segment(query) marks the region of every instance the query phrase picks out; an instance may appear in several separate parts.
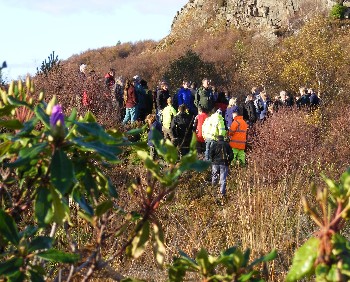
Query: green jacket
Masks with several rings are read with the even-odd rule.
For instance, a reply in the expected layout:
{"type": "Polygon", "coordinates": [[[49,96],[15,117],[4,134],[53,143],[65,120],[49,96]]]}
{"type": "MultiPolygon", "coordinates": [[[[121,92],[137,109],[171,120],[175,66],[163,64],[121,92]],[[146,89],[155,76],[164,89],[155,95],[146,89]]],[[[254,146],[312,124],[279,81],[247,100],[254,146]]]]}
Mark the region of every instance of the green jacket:
{"type": "Polygon", "coordinates": [[[196,107],[200,106],[206,110],[208,112],[210,112],[214,105],[213,95],[212,92],[211,88],[204,88],[202,85],[197,91],[195,97],[195,103],[196,107]]]}
{"type": "Polygon", "coordinates": [[[164,128],[170,129],[171,122],[175,115],[176,115],[176,111],[173,106],[169,105],[165,107],[162,112],[162,124],[164,128]]]}
{"type": "Polygon", "coordinates": [[[207,140],[217,140],[219,135],[226,136],[225,124],[224,119],[221,114],[216,112],[206,119],[203,124],[202,129],[202,134],[204,139],[207,140]]]}

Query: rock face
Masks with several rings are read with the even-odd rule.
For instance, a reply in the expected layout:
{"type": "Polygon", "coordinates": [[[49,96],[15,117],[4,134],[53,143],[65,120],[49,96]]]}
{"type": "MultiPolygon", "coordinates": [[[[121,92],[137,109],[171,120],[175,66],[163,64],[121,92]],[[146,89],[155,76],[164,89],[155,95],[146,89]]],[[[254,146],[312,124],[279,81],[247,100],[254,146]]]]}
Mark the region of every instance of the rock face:
{"type": "Polygon", "coordinates": [[[284,27],[288,27],[290,20],[297,14],[309,15],[316,12],[320,12],[330,8],[336,2],[329,0],[190,0],[176,15],[173,21],[171,34],[181,32],[185,34],[191,32],[195,28],[202,28],[207,30],[233,26],[239,28],[243,28],[253,30],[259,30],[272,31],[284,27]]]}

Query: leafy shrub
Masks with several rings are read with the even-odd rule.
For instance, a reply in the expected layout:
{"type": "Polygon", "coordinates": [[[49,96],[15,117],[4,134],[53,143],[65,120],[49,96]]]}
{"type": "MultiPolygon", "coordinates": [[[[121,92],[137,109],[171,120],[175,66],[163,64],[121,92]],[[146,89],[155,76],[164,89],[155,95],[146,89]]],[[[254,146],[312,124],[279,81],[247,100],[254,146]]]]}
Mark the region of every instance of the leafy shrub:
{"type": "Polygon", "coordinates": [[[347,9],[347,7],[343,5],[336,3],[338,4],[333,5],[331,9],[330,14],[333,19],[343,19],[344,17],[345,12],[347,9]]]}
{"type": "Polygon", "coordinates": [[[172,62],[164,74],[164,78],[170,85],[170,89],[176,89],[182,85],[182,81],[184,80],[194,81],[198,83],[202,81],[203,78],[214,79],[218,77],[214,64],[207,62],[203,61],[200,56],[193,51],[189,49],[185,54],[172,62]]]}

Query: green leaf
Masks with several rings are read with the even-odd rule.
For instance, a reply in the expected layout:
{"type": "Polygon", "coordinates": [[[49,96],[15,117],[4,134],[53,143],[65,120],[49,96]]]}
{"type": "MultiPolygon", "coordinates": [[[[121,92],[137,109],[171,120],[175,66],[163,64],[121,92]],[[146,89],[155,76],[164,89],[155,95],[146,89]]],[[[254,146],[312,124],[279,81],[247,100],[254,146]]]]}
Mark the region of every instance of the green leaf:
{"type": "Polygon", "coordinates": [[[30,120],[23,123],[23,127],[20,132],[19,131],[16,135],[16,138],[22,137],[26,137],[30,134],[33,133],[33,129],[34,130],[37,123],[39,119],[35,117],[30,120]]]}
{"type": "Polygon", "coordinates": [[[164,243],[164,234],[162,229],[160,225],[158,224],[153,224],[153,231],[152,236],[153,246],[153,250],[156,261],[160,267],[164,262],[166,249],[164,243]]]}
{"type": "Polygon", "coordinates": [[[9,151],[9,150],[13,144],[14,143],[8,140],[6,141],[4,141],[0,143],[0,156],[5,156],[9,151]]]}
{"type": "Polygon", "coordinates": [[[186,260],[192,264],[193,266],[197,267],[198,265],[196,261],[190,257],[184,252],[180,250],[179,249],[179,253],[181,257],[182,258],[186,260]]]}
{"type": "Polygon", "coordinates": [[[0,116],[10,116],[12,111],[12,110],[16,108],[16,106],[11,105],[7,105],[1,108],[0,109],[0,116]]]}
{"type": "Polygon", "coordinates": [[[113,202],[110,200],[106,200],[108,201],[105,201],[99,204],[96,208],[96,216],[100,217],[101,216],[109,210],[113,208],[113,202]]]}
{"type": "Polygon", "coordinates": [[[20,240],[20,237],[18,231],[17,226],[15,222],[11,216],[1,209],[0,210],[0,232],[3,237],[10,242],[16,245],[18,245],[20,240]]]}
{"type": "Polygon", "coordinates": [[[45,282],[45,281],[43,277],[44,276],[39,273],[33,270],[29,270],[30,278],[31,278],[30,281],[41,282],[45,282]]]}
{"type": "Polygon", "coordinates": [[[28,252],[30,253],[38,250],[47,249],[51,248],[53,243],[53,238],[45,236],[38,236],[31,241],[28,246],[28,252]]]}
{"type": "Polygon", "coordinates": [[[7,282],[24,282],[26,277],[25,273],[21,271],[18,271],[12,275],[8,277],[6,278],[8,278],[7,282]]]}
{"type": "Polygon", "coordinates": [[[24,101],[16,99],[15,97],[9,95],[8,97],[7,95],[8,100],[11,105],[17,106],[21,107],[19,106],[24,106],[30,109],[30,107],[28,103],[24,101]]]}
{"type": "Polygon", "coordinates": [[[69,159],[64,151],[60,149],[55,150],[52,160],[50,168],[51,174],[51,179],[53,184],[63,196],[64,195],[69,192],[72,187],[74,179],[74,170],[72,161],[69,159]]]}
{"type": "Polygon", "coordinates": [[[275,249],[273,250],[268,254],[261,257],[253,261],[249,266],[250,267],[252,267],[262,262],[267,262],[273,260],[277,257],[277,252],[275,249]]]}
{"type": "MultiPolygon", "coordinates": [[[[131,255],[135,258],[137,258],[142,255],[143,252],[149,239],[150,226],[148,221],[144,222],[141,222],[142,226],[132,241],[131,246],[131,255]]],[[[137,228],[139,225],[136,227],[137,228]]]]}
{"type": "Polygon", "coordinates": [[[42,142],[44,143],[40,143],[30,146],[21,149],[19,153],[19,158],[17,158],[14,162],[10,163],[5,163],[4,166],[9,167],[20,167],[25,165],[30,164],[31,161],[33,161],[37,160],[39,156],[38,156],[47,146],[47,142],[42,142]]]}
{"type": "Polygon", "coordinates": [[[94,225],[95,224],[94,219],[94,217],[81,211],[78,211],[78,215],[83,219],[90,223],[92,225],[94,225]]]}
{"type": "Polygon", "coordinates": [[[141,128],[132,129],[126,132],[125,135],[129,135],[131,136],[140,134],[145,131],[146,127],[146,125],[141,128]]]}
{"type": "Polygon", "coordinates": [[[316,281],[320,282],[324,281],[328,281],[326,279],[326,277],[329,271],[329,266],[323,263],[322,264],[318,264],[315,270],[316,277],[316,281]]]}
{"type": "Polygon", "coordinates": [[[340,268],[339,270],[336,264],[332,264],[330,268],[326,277],[326,281],[344,281],[346,280],[342,280],[341,277],[340,268]]]}
{"type": "Polygon", "coordinates": [[[320,243],[320,239],[312,237],[304,243],[296,252],[294,256],[292,265],[286,277],[286,281],[296,281],[303,278],[311,275],[314,271],[314,264],[318,254],[318,250],[320,243]]]}
{"type": "Polygon", "coordinates": [[[38,219],[39,226],[44,226],[50,223],[52,219],[53,215],[52,204],[52,196],[48,188],[39,187],[37,191],[37,194],[35,202],[35,214],[37,221],[38,219]]]}
{"type": "Polygon", "coordinates": [[[257,271],[251,271],[248,273],[240,275],[238,281],[240,282],[253,281],[255,281],[250,279],[254,276],[253,275],[257,274],[257,271]]]}
{"type": "Polygon", "coordinates": [[[34,111],[36,115],[40,120],[46,127],[48,130],[50,127],[50,118],[46,113],[44,109],[39,105],[37,105],[34,109],[34,111]]]}
{"type": "Polygon", "coordinates": [[[53,219],[56,223],[61,224],[62,224],[65,219],[68,218],[69,214],[69,210],[66,204],[64,203],[62,198],[60,198],[60,196],[56,191],[55,189],[51,187],[50,191],[52,196],[52,201],[54,209],[53,219]]]}
{"type": "Polygon", "coordinates": [[[23,264],[23,258],[14,257],[4,262],[0,263],[0,276],[3,275],[8,276],[12,275],[18,271],[18,273],[20,268],[23,264]]]}
{"type": "Polygon", "coordinates": [[[95,152],[102,156],[104,158],[108,161],[112,162],[116,162],[119,161],[117,157],[117,155],[121,153],[123,151],[116,145],[108,145],[99,141],[94,141],[90,142],[86,141],[82,138],[74,138],[70,141],[78,146],[79,146],[82,151],[95,152]]]}
{"type": "Polygon", "coordinates": [[[78,261],[80,257],[78,254],[74,254],[63,252],[59,250],[53,249],[49,249],[51,250],[44,251],[37,254],[37,256],[45,260],[53,262],[70,263],[74,263],[78,261]]]}
{"type": "Polygon", "coordinates": [[[12,120],[0,120],[0,127],[4,127],[5,128],[14,130],[18,130],[23,128],[23,125],[19,120],[15,119],[10,119],[12,120]]]}
{"type": "Polygon", "coordinates": [[[75,121],[77,116],[77,109],[75,108],[73,108],[71,113],[69,117],[67,118],[67,122],[70,123],[75,121]]]}
{"type": "Polygon", "coordinates": [[[77,187],[77,188],[73,190],[73,198],[85,212],[91,216],[93,216],[94,212],[92,207],[91,207],[87,201],[84,196],[82,196],[80,192],[79,187],[77,187]]]}
{"type": "Polygon", "coordinates": [[[99,124],[95,122],[85,123],[77,121],[73,123],[76,125],[75,130],[81,134],[82,135],[88,137],[92,140],[99,140],[104,142],[105,143],[115,143],[115,138],[108,134],[103,127],[99,124]]]}
{"type": "Polygon", "coordinates": [[[178,159],[178,153],[177,148],[173,145],[171,141],[167,139],[168,140],[164,141],[163,137],[159,131],[155,129],[153,133],[153,137],[152,141],[158,154],[159,155],[164,158],[164,160],[168,163],[172,164],[176,164],[176,163],[178,159]]]}
{"type": "Polygon", "coordinates": [[[208,256],[208,255],[207,251],[203,248],[197,253],[196,258],[196,260],[201,269],[201,271],[202,275],[206,276],[211,273],[212,268],[209,261],[208,256]]]}
{"type": "Polygon", "coordinates": [[[107,183],[108,187],[109,195],[115,198],[118,198],[118,194],[117,190],[115,186],[109,178],[108,181],[108,185],[107,183]]]}

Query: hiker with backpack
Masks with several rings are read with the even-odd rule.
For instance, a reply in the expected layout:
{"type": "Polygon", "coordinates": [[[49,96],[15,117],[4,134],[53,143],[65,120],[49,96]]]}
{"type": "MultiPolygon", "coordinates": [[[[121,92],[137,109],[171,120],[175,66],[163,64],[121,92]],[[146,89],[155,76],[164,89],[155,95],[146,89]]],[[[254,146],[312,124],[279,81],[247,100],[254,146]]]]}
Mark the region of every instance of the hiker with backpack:
{"type": "Polygon", "coordinates": [[[205,160],[210,160],[210,154],[209,156],[210,148],[215,142],[216,142],[219,135],[226,136],[226,132],[224,118],[223,118],[221,110],[219,109],[215,111],[215,109],[212,109],[212,115],[205,119],[205,120],[202,127],[202,131],[203,137],[205,141],[206,146],[205,153],[205,160]]]}
{"type": "Polygon", "coordinates": [[[179,106],[177,115],[174,117],[171,123],[171,132],[173,136],[173,144],[178,147],[179,151],[181,157],[185,155],[189,152],[193,132],[192,130],[193,116],[186,112],[186,108],[185,104],[183,104],[179,106]]]}
{"type": "Polygon", "coordinates": [[[218,135],[217,140],[210,148],[210,159],[212,163],[212,186],[215,187],[219,181],[220,187],[220,192],[223,199],[226,195],[226,181],[229,170],[229,166],[234,157],[233,152],[230,146],[224,139],[224,135],[218,135]]]}

